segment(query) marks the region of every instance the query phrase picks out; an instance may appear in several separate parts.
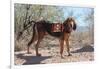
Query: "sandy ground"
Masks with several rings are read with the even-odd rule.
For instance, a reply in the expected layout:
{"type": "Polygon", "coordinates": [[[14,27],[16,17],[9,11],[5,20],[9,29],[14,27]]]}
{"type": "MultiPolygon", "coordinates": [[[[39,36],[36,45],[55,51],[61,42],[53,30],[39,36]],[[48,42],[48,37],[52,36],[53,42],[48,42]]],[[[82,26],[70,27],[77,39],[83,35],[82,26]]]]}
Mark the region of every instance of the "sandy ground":
{"type": "Polygon", "coordinates": [[[15,55],[14,60],[15,65],[24,65],[39,64],[43,64],[58,63],[62,63],[73,62],[92,61],[94,60],[94,46],[88,46],[90,45],[83,46],[79,46],[82,45],[77,42],[74,42],[69,45],[71,45],[70,48],[72,56],[67,56],[67,52],[65,47],[63,55],[64,55],[64,56],[63,60],[60,56],[59,49],[59,41],[57,40],[48,40],[48,41],[47,43],[44,39],[43,43],[42,41],[40,45],[39,52],[43,55],[39,57],[37,56],[35,56],[35,50],[33,49],[29,50],[31,51],[31,54],[27,54],[26,51],[19,51],[14,53],[14,57],[15,55]]]}

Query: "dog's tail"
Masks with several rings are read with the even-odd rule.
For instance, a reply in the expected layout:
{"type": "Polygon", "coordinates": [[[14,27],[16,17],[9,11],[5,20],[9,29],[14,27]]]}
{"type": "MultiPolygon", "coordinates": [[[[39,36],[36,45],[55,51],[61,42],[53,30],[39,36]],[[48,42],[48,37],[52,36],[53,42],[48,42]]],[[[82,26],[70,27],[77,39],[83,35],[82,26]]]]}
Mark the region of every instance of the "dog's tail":
{"type": "Polygon", "coordinates": [[[34,40],[36,32],[35,28],[36,24],[33,20],[32,22],[34,22],[33,29],[32,33],[33,31],[32,37],[28,44],[28,46],[30,46],[34,40]]]}

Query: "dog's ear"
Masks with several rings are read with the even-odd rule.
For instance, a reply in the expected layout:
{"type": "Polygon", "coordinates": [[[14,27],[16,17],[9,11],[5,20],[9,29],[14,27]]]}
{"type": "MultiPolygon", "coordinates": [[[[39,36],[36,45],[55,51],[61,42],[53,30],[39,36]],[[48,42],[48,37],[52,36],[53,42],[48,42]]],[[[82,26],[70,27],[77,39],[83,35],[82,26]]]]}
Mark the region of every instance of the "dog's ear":
{"type": "Polygon", "coordinates": [[[75,21],[74,20],[73,30],[76,30],[77,26],[75,21]]]}

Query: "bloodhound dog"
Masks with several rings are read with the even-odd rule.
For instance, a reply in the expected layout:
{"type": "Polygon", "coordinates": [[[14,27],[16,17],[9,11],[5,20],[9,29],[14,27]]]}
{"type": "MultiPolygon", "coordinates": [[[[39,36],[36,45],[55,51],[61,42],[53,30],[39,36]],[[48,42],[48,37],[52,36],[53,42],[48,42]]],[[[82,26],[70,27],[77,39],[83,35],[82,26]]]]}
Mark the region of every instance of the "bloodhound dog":
{"type": "Polygon", "coordinates": [[[69,39],[70,35],[73,30],[76,30],[76,24],[75,20],[71,17],[68,18],[63,22],[62,26],[62,28],[63,26],[62,31],[58,32],[52,32],[52,28],[51,30],[52,26],[53,23],[51,23],[48,21],[42,20],[35,22],[36,21],[31,21],[34,22],[33,28],[33,32],[32,37],[30,41],[27,46],[27,52],[29,53],[30,52],[29,49],[30,45],[35,41],[35,35],[37,35],[37,42],[35,46],[36,54],[36,56],[41,56],[41,55],[38,51],[39,45],[41,41],[44,37],[46,33],[50,34],[52,36],[59,38],[60,44],[60,53],[61,57],[63,57],[64,43],[65,40],[68,54],[68,56],[72,55],[70,54],[69,43],[69,39]]]}

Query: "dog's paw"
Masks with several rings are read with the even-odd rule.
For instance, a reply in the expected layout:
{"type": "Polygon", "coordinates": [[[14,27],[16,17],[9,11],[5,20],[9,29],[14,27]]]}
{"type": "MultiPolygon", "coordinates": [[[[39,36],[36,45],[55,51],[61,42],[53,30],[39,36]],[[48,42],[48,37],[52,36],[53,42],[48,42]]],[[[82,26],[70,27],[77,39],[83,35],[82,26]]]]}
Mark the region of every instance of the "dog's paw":
{"type": "Polygon", "coordinates": [[[31,52],[27,52],[27,54],[33,54],[31,52]]]}
{"type": "Polygon", "coordinates": [[[64,56],[61,56],[61,59],[64,59],[64,56]]]}
{"type": "Polygon", "coordinates": [[[41,56],[41,54],[36,54],[36,56],[41,56]]]}
{"type": "Polygon", "coordinates": [[[68,56],[72,56],[72,54],[68,54],[68,56]]]}

